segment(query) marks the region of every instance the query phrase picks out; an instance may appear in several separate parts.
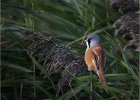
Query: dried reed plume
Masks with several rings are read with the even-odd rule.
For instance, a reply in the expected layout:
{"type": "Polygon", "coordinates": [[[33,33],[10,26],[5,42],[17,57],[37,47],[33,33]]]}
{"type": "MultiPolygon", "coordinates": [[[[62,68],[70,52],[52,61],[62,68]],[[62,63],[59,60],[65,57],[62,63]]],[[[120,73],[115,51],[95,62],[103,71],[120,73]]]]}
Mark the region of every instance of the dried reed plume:
{"type": "Polygon", "coordinates": [[[55,73],[57,73],[60,69],[63,70],[61,74],[61,79],[59,79],[57,90],[57,95],[65,84],[66,85],[67,85],[71,83],[72,79],[70,73],[74,75],[83,75],[88,73],[86,66],[84,62],[83,57],[78,56],[78,53],[70,48],[62,44],[59,40],[54,37],[47,37],[41,33],[32,31],[33,30],[27,30],[25,29],[20,31],[20,34],[23,38],[31,41],[31,43],[28,47],[28,50],[29,54],[30,54],[37,59],[39,63],[41,63],[49,75],[50,76],[55,73]]]}

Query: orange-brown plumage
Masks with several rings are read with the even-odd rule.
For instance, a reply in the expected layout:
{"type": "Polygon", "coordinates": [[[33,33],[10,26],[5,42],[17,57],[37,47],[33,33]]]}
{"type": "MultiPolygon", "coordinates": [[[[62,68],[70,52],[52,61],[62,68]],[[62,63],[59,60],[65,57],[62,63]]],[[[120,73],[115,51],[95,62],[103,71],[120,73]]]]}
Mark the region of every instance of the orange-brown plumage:
{"type": "Polygon", "coordinates": [[[88,39],[87,37],[86,43],[87,41],[87,48],[85,52],[85,63],[87,64],[88,70],[89,71],[94,71],[98,76],[104,86],[108,86],[107,85],[106,79],[104,73],[105,62],[105,58],[104,49],[101,43],[99,41],[97,36],[97,38],[96,40],[96,35],[95,37],[92,33],[91,37],[90,35],[88,39]]]}
{"type": "Polygon", "coordinates": [[[99,77],[101,80],[103,84],[103,85],[107,85],[105,77],[103,72],[104,70],[105,61],[104,50],[103,46],[99,43],[97,43],[94,47],[88,48],[87,49],[85,53],[85,61],[88,67],[88,71],[95,71],[99,76],[99,77]],[[98,61],[94,61],[97,60],[98,59],[98,61]],[[97,68],[98,66],[99,68],[100,69],[97,68]],[[98,72],[96,71],[99,70],[98,72]]]}

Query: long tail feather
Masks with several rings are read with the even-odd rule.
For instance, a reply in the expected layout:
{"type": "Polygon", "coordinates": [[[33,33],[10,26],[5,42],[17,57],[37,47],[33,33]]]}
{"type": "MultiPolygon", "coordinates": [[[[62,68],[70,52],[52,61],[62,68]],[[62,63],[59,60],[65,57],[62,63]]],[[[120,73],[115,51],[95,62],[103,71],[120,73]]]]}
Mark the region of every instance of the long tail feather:
{"type": "MultiPolygon", "coordinates": [[[[107,83],[106,78],[103,72],[100,70],[99,72],[98,70],[98,74],[100,81],[101,79],[101,83],[105,86],[107,86],[107,83]]],[[[107,89],[106,91],[107,95],[109,92],[107,89]]]]}

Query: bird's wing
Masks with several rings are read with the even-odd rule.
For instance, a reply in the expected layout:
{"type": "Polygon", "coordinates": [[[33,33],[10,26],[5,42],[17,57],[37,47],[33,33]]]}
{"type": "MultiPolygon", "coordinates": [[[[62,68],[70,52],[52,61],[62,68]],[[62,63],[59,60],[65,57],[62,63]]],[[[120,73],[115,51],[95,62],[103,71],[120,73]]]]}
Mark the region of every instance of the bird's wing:
{"type": "Polygon", "coordinates": [[[99,70],[100,68],[103,69],[104,65],[104,53],[103,48],[99,47],[95,47],[97,48],[94,48],[92,52],[93,56],[93,60],[92,60],[96,68],[96,70],[99,70]]]}
{"type": "Polygon", "coordinates": [[[97,73],[97,70],[99,70],[99,58],[96,54],[96,53],[93,52],[93,54],[92,52],[93,56],[92,61],[95,67],[94,69],[97,73]]]}
{"type": "MultiPolygon", "coordinates": [[[[101,46],[94,48],[92,53],[93,55],[93,60],[92,60],[95,66],[95,69],[94,69],[99,77],[101,81],[104,86],[107,86],[107,83],[106,78],[104,74],[104,69],[105,61],[104,50],[102,46],[101,46]]],[[[107,92],[108,94],[108,89],[107,92]]]]}

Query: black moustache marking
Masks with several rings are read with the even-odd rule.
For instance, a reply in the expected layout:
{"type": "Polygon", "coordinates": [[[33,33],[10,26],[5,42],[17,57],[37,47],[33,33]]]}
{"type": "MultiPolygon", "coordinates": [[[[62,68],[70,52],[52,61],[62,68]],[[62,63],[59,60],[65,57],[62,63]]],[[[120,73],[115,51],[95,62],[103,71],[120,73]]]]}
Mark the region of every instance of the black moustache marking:
{"type": "Polygon", "coordinates": [[[90,48],[90,46],[91,40],[89,39],[88,38],[88,44],[90,48]]]}

